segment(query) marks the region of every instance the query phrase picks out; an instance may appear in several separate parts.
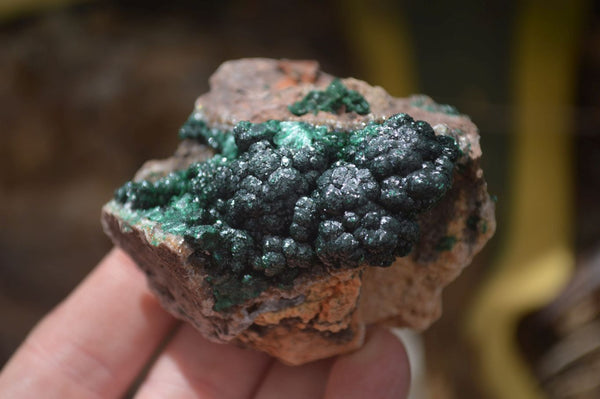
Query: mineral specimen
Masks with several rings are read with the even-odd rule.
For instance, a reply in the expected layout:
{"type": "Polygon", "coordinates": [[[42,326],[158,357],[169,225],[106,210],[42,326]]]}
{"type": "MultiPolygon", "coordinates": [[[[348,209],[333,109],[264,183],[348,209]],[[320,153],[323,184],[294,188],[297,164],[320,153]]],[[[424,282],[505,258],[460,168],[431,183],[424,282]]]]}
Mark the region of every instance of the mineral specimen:
{"type": "Polygon", "coordinates": [[[454,278],[494,232],[493,208],[478,163],[481,153],[475,126],[464,116],[446,113],[428,98],[394,99],[382,90],[353,79],[336,79],[318,70],[317,63],[252,59],[224,63],[211,79],[211,91],[198,99],[194,111],[179,133],[182,142],[174,157],[164,161],[149,161],[134,178],[116,191],[115,198],[102,209],[105,231],[134,258],[147,275],[151,287],[168,311],[192,324],[208,338],[220,342],[232,342],[264,351],[294,365],[355,349],[362,344],[365,325],[378,322],[423,329],[440,315],[440,290],[454,278]]]}

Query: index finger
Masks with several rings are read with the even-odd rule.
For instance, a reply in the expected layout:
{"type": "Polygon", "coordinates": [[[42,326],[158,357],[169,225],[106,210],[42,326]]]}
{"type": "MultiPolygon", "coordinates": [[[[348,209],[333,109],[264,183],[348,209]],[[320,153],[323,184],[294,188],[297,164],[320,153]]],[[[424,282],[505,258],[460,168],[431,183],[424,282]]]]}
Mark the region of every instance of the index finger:
{"type": "Polygon", "coordinates": [[[145,276],[124,252],[114,249],[107,255],[90,275],[56,308],[39,323],[7,364],[0,376],[0,392],[7,397],[84,398],[108,398],[119,397],[123,394],[151,356],[155,349],[176,323],[173,317],[164,311],[147,287],[145,276]]]}
{"type": "Polygon", "coordinates": [[[368,334],[364,347],[355,352],[340,356],[332,366],[325,394],[325,399],[348,399],[371,398],[390,399],[394,398],[401,399],[407,397],[410,383],[410,368],[406,351],[401,341],[389,331],[381,327],[374,327],[368,334]]]}

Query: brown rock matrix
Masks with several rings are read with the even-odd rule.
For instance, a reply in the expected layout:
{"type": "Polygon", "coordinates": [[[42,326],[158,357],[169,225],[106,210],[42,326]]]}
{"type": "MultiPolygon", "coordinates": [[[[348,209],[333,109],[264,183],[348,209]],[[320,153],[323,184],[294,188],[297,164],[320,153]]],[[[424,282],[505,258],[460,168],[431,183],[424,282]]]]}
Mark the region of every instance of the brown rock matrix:
{"type": "MultiPolygon", "coordinates": [[[[193,325],[207,338],[216,342],[229,342],[266,352],[286,363],[296,365],[350,351],[362,346],[366,326],[376,323],[424,330],[441,315],[441,294],[444,287],[457,277],[493,234],[495,229],[494,208],[479,164],[481,153],[477,128],[468,117],[459,114],[451,107],[438,105],[427,97],[393,98],[382,89],[352,78],[340,80],[346,87],[361,94],[370,106],[370,112],[362,116],[354,112],[311,112],[296,117],[287,107],[302,99],[311,91],[324,90],[335,78],[319,70],[318,63],[311,61],[283,61],[263,59],[246,59],[224,63],[210,79],[211,91],[197,99],[195,110],[211,128],[229,131],[240,121],[259,123],[271,120],[301,121],[342,131],[361,129],[370,121],[380,122],[394,114],[405,113],[415,119],[429,122],[437,135],[453,136],[462,152],[454,170],[453,185],[439,203],[419,216],[420,238],[408,256],[397,258],[392,266],[329,270],[321,268],[316,272],[301,274],[294,280],[292,288],[271,286],[254,298],[221,311],[214,311],[215,300],[204,269],[194,263],[193,250],[183,237],[163,230],[160,223],[144,218],[128,218],[126,206],[113,200],[103,207],[102,222],[105,230],[115,243],[129,253],[146,274],[151,288],[169,312],[193,325]]],[[[135,180],[154,179],[208,158],[213,154],[213,149],[192,140],[183,140],[174,156],[166,160],[147,162],[136,175],[135,180]]]]}

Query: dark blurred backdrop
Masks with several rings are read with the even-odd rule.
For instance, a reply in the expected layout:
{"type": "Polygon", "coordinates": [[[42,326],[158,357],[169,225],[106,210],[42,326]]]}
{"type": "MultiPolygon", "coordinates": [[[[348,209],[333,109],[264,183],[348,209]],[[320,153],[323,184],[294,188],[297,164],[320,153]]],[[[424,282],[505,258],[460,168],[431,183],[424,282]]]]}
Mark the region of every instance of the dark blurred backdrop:
{"type": "MultiPolygon", "coordinates": [[[[146,159],[168,157],[176,147],[178,129],[192,109],[195,97],[208,90],[208,76],[225,60],[244,57],[264,57],[317,59],[324,70],[341,77],[352,76],[385,86],[394,96],[422,92],[471,116],[481,130],[485,169],[491,192],[498,196],[498,234],[487,249],[445,293],[445,314],[424,336],[428,369],[427,383],[433,398],[483,397],[483,390],[472,376],[477,364],[458,327],[478,283],[486,274],[504,239],[510,184],[509,167],[514,136],[511,119],[514,113],[511,73],[518,1],[464,1],[461,7],[449,2],[370,2],[368,7],[358,1],[180,1],[174,2],[126,0],[53,2],[0,0],[0,366],[6,361],[34,324],[78,283],[112,245],[101,231],[99,211],[117,186],[128,180],[146,159]]],[[[574,146],[575,250],[578,255],[594,252],[600,236],[600,78],[600,1],[590,2],[580,23],[575,55],[576,76],[571,77],[575,98],[564,107],[575,116],[571,129],[574,146]]]]}

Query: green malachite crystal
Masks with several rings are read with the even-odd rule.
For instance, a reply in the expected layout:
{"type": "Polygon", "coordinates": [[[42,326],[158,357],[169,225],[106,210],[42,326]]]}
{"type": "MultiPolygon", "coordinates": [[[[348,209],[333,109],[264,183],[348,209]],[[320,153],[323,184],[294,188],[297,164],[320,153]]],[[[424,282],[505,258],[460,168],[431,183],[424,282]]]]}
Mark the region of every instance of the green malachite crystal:
{"type": "Polygon", "coordinates": [[[301,100],[287,107],[291,113],[297,116],[301,116],[311,112],[315,114],[321,111],[333,113],[346,112],[355,112],[361,115],[369,114],[370,108],[368,103],[361,94],[354,90],[349,89],[336,77],[324,91],[311,91],[301,100]]]}
{"type": "MultiPolygon", "coordinates": [[[[115,200],[123,205],[131,220],[145,219],[158,223],[164,232],[182,236],[194,251],[195,259],[208,273],[215,300],[215,310],[223,310],[257,296],[269,287],[289,287],[296,277],[318,266],[333,269],[352,268],[364,265],[388,267],[396,257],[409,254],[419,235],[418,215],[434,206],[451,187],[455,163],[460,153],[454,139],[448,136],[436,136],[430,125],[404,114],[395,115],[383,122],[369,124],[362,129],[342,132],[301,122],[271,120],[263,123],[241,122],[229,131],[213,130],[197,114],[193,114],[180,131],[180,138],[196,140],[214,148],[216,153],[212,158],[153,181],[128,182],[116,191],[115,200]]],[[[325,92],[342,92],[335,82],[325,92]]],[[[340,103],[353,96],[346,93],[340,103]]],[[[452,244],[449,238],[441,250],[452,244]]],[[[335,109],[333,101],[326,108],[335,109]]]]}

